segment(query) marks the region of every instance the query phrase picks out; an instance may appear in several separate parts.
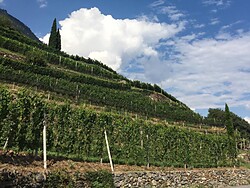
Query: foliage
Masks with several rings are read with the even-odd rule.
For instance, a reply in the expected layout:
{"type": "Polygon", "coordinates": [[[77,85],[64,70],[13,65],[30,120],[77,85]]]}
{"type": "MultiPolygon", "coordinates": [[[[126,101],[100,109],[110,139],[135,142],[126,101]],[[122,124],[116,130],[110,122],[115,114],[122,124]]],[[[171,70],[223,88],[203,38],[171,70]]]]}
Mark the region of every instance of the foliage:
{"type": "Polygon", "coordinates": [[[235,160],[237,156],[236,145],[236,140],[234,130],[233,124],[230,113],[229,108],[227,104],[225,104],[225,125],[227,130],[229,146],[229,156],[233,164],[235,164],[236,161],[235,160]]]}
{"type": "Polygon", "coordinates": [[[9,27],[10,29],[11,25],[11,22],[6,16],[0,15],[0,26],[3,27],[9,27]]]}
{"type": "MultiPolygon", "coordinates": [[[[32,52],[30,56],[32,57],[29,61],[30,62],[34,62],[36,63],[29,64],[21,62],[14,61],[7,58],[1,58],[0,56],[0,64],[1,64],[9,68],[11,68],[17,70],[21,70],[27,72],[31,72],[35,74],[37,74],[49,76],[55,78],[62,78],[68,80],[72,82],[78,82],[84,84],[95,85],[116,89],[125,90],[130,89],[130,86],[127,84],[118,83],[110,80],[107,80],[99,79],[95,77],[87,75],[82,74],[70,73],[66,71],[56,70],[58,69],[52,69],[48,67],[46,67],[36,66],[38,61],[32,60],[38,58],[32,58],[34,57],[32,56],[37,56],[32,52]]],[[[41,58],[43,59],[40,61],[44,61],[44,65],[46,65],[45,63],[47,62],[45,58],[41,58]]]]}
{"type": "MultiPolygon", "coordinates": [[[[100,106],[108,106],[113,107],[117,110],[122,111],[127,111],[137,113],[145,116],[162,118],[171,121],[184,121],[192,123],[198,123],[202,121],[200,116],[184,106],[180,106],[179,104],[174,104],[167,102],[161,102],[153,101],[146,95],[142,92],[134,91],[118,90],[116,89],[119,85],[92,79],[87,82],[88,78],[82,80],[83,76],[72,76],[72,74],[67,74],[45,68],[41,68],[37,66],[27,65],[2,58],[0,58],[1,62],[0,67],[0,78],[4,80],[35,86],[41,89],[54,92],[75,98],[79,101],[89,102],[92,104],[96,104],[100,106]],[[110,88],[91,85],[92,80],[96,85],[107,86],[110,88]]],[[[123,88],[122,84],[119,88],[123,88]]]]}
{"type": "Polygon", "coordinates": [[[227,104],[225,104],[225,124],[227,131],[228,136],[230,137],[234,137],[234,129],[233,124],[230,113],[229,108],[227,104]]]}
{"type": "Polygon", "coordinates": [[[96,60],[93,60],[89,58],[87,60],[86,58],[72,55],[69,55],[64,52],[56,50],[57,49],[52,48],[49,46],[40,42],[35,41],[23,35],[17,31],[11,28],[4,27],[0,26],[0,30],[1,36],[6,38],[11,39],[12,43],[15,42],[15,45],[22,43],[22,46],[31,46],[40,50],[46,51],[46,52],[55,54],[59,56],[61,56],[65,58],[68,58],[74,61],[78,61],[86,63],[90,65],[96,65],[112,73],[118,77],[123,79],[127,79],[122,76],[117,74],[116,72],[106,65],[96,60]]]}
{"type": "Polygon", "coordinates": [[[57,33],[56,37],[57,35],[57,40],[56,49],[61,50],[61,37],[59,29],[58,28],[57,33]]]}
{"type": "Polygon", "coordinates": [[[60,33],[58,28],[57,30],[57,26],[56,19],[54,19],[52,26],[50,35],[49,39],[49,43],[48,45],[52,48],[56,49],[60,51],[61,49],[61,38],[60,33]]]}
{"type": "MultiPolygon", "coordinates": [[[[204,121],[207,125],[213,126],[224,127],[225,125],[225,120],[226,118],[225,111],[224,111],[220,109],[209,109],[208,114],[204,121]]],[[[230,112],[230,116],[232,120],[233,124],[235,130],[239,131],[241,137],[246,138],[249,140],[250,140],[250,127],[249,123],[242,118],[238,116],[232,112],[230,112]]]]}
{"type": "Polygon", "coordinates": [[[86,172],[85,175],[86,180],[87,180],[92,188],[113,188],[115,187],[112,175],[110,172],[104,171],[93,171],[95,172],[89,171],[91,172],[86,172]]]}
{"type": "Polygon", "coordinates": [[[54,188],[56,186],[58,188],[73,188],[75,187],[75,183],[74,181],[67,172],[61,171],[54,171],[56,172],[51,172],[49,173],[43,186],[49,188],[54,188]]]}
{"type": "Polygon", "coordinates": [[[0,47],[6,48],[6,49],[26,55],[27,51],[31,51],[36,52],[43,55],[43,58],[47,60],[50,64],[58,65],[65,68],[76,71],[80,73],[90,74],[99,77],[111,79],[115,79],[114,80],[123,78],[123,77],[117,74],[115,74],[101,67],[94,64],[86,64],[88,63],[82,61],[80,62],[73,60],[72,59],[57,55],[55,53],[51,53],[35,48],[32,46],[22,43],[3,37],[0,36],[0,47]]]}
{"type": "MultiPolygon", "coordinates": [[[[104,126],[106,128],[112,156],[115,163],[145,165],[149,164],[179,167],[186,165],[189,167],[214,167],[231,165],[228,160],[230,144],[226,135],[207,135],[184,129],[173,127],[168,127],[160,124],[156,125],[143,121],[108,113],[98,113],[81,108],[74,109],[69,105],[57,105],[53,104],[49,105],[45,103],[37,96],[27,91],[20,91],[14,96],[8,95],[10,98],[15,96],[16,100],[8,100],[8,113],[2,121],[3,125],[0,137],[0,144],[3,145],[7,137],[10,138],[8,147],[14,147],[20,150],[41,150],[42,129],[43,115],[46,111],[48,125],[47,130],[48,146],[48,151],[55,152],[59,155],[62,154],[70,155],[74,154],[80,158],[87,160],[93,158],[103,159],[103,161],[108,161],[103,133],[104,126]]],[[[8,93],[7,89],[2,89],[2,94],[8,93]]],[[[0,102],[2,108],[5,102],[0,102]]]]}
{"type": "Polygon", "coordinates": [[[26,62],[31,64],[34,65],[40,66],[44,67],[47,66],[47,60],[43,57],[41,53],[28,51],[26,54],[26,62]]]}

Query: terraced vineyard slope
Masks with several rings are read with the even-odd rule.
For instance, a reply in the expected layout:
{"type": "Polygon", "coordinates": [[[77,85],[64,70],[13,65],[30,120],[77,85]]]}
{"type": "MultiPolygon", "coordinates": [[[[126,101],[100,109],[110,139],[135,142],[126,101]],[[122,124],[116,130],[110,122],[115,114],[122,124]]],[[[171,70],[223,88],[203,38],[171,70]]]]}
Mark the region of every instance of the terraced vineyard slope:
{"type": "Polygon", "coordinates": [[[5,148],[11,148],[18,151],[26,151],[38,153],[42,150],[42,130],[44,122],[48,124],[48,150],[51,155],[63,156],[88,161],[108,161],[104,139],[104,130],[108,132],[111,152],[115,163],[126,164],[185,167],[212,167],[236,165],[235,153],[230,152],[231,146],[228,142],[228,137],[224,128],[213,128],[204,124],[203,118],[180,101],[163,90],[159,86],[137,81],[131,81],[100,62],[82,57],[69,55],[63,52],[55,50],[22,34],[7,24],[0,24],[0,144],[5,148]]]}

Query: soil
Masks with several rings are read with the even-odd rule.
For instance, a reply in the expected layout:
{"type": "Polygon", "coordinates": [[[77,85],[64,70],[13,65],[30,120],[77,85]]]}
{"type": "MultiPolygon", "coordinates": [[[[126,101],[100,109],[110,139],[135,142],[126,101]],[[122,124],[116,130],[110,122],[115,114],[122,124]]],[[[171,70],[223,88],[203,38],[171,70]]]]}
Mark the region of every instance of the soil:
{"type": "Polygon", "coordinates": [[[5,51],[1,51],[0,49],[0,56],[6,57],[13,60],[18,61],[23,61],[25,58],[20,55],[15,54],[10,52],[5,51]]]}
{"type": "MultiPolygon", "coordinates": [[[[0,150],[0,170],[5,169],[16,171],[23,174],[31,172],[44,172],[43,164],[44,166],[43,158],[40,156],[35,157],[34,155],[29,154],[21,152],[22,153],[17,153],[11,150],[7,151],[0,150]]],[[[98,163],[79,161],[75,161],[60,157],[49,157],[48,155],[47,166],[48,171],[58,171],[62,170],[69,173],[78,172],[83,173],[89,171],[93,171],[106,170],[111,172],[110,163],[98,163]]],[[[162,171],[173,170],[173,168],[165,167],[152,167],[129,165],[114,165],[114,172],[141,171],[162,171]]],[[[179,169],[174,169],[177,170],[179,169]]]]}

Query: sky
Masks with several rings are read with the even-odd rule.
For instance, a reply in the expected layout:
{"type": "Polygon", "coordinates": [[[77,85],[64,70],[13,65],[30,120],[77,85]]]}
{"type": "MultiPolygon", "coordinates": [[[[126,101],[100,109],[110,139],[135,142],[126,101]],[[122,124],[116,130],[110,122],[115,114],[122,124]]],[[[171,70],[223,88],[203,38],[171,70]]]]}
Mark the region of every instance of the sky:
{"type": "Polygon", "coordinates": [[[62,38],[62,50],[70,54],[74,54],[99,60],[111,67],[119,73],[133,80],[138,80],[149,83],[155,83],[159,85],[166,91],[202,115],[206,115],[209,108],[219,108],[224,109],[225,103],[229,104],[230,110],[250,122],[250,4],[250,0],[105,0],[26,0],[0,0],[0,7],[4,9],[27,25],[45,44],[48,40],[53,20],[56,17],[62,38]]]}

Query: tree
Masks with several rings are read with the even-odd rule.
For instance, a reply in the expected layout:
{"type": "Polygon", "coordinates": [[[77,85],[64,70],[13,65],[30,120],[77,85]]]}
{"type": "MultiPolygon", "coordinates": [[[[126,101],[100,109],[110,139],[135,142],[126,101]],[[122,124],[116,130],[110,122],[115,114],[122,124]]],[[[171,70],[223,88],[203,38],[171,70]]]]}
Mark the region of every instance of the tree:
{"type": "Polygon", "coordinates": [[[53,22],[50,35],[49,42],[49,46],[55,49],[60,50],[61,50],[61,36],[59,30],[60,29],[57,29],[56,17],[53,22]]]}
{"type": "Polygon", "coordinates": [[[57,31],[57,44],[56,49],[61,50],[61,37],[59,29],[57,31]]]}
{"type": "Polygon", "coordinates": [[[54,19],[53,24],[51,30],[49,41],[49,46],[55,49],[56,49],[57,43],[57,28],[56,19],[54,19]]]}
{"type": "Polygon", "coordinates": [[[228,105],[226,103],[225,105],[225,124],[227,131],[228,136],[230,137],[234,137],[234,129],[232,120],[228,105]]]}
{"type": "Polygon", "coordinates": [[[225,124],[227,131],[228,137],[229,151],[228,149],[229,153],[229,157],[230,157],[233,164],[235,165],[237,155],[236,146],[236,142],[235,137],[233,124],[231,116],[228,105],[226,103],[225,106],[225,124]]]}

